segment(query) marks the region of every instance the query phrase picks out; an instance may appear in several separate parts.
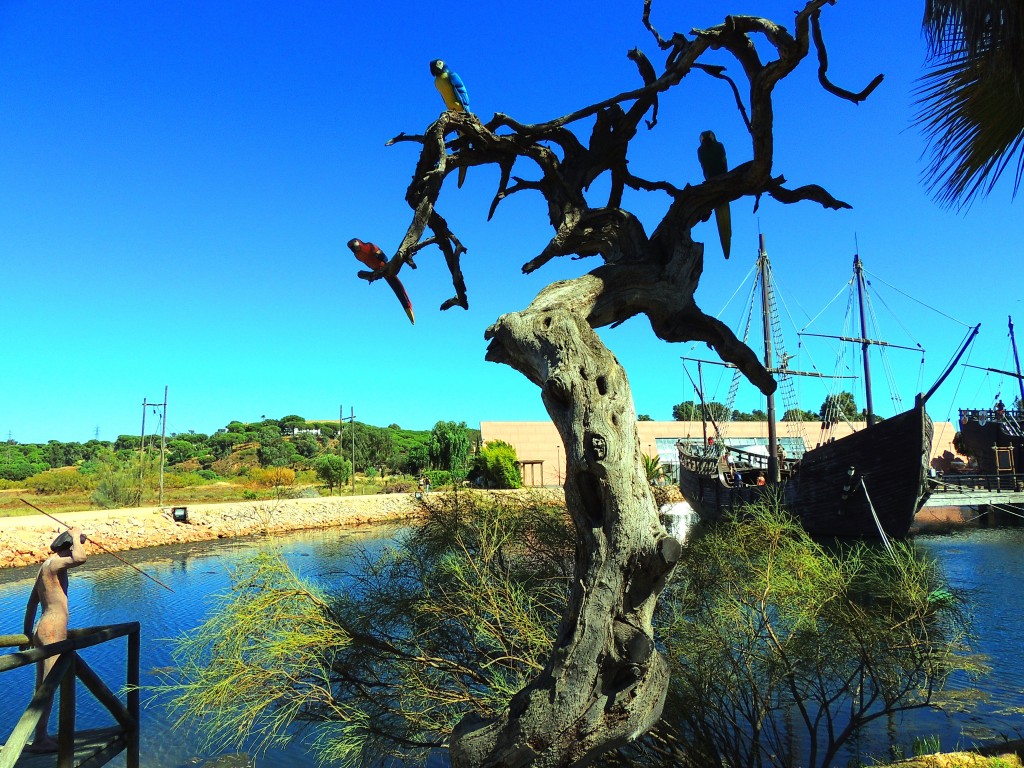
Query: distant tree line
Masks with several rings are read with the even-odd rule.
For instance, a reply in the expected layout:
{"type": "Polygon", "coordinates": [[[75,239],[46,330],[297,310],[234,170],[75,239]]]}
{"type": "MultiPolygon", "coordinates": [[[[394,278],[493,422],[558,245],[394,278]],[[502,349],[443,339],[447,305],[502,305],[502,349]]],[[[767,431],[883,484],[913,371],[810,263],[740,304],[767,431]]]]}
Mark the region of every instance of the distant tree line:
{"type": "MultiPolygon", "coordinates": [[[[480,452],[480,430],[467,428],[464,422],[439,421],[433,430],[405,430],[395,423],[382,428],[358,422],[336,423],[309,420],[295,414],[281,418],[250,422],[232,421],[212,435],[192,431],[170,434],[165,443],[165,464],[168,468],[226,477],[244,474],[254,468],[287,467],[298,470],[314,468],[318,459],[331,454],[343,457],[356,472],[416,475],[430,469],[457,470],[464,476],[472,470],[470,455],[480,452]]],[[[0,480],[19,482],[43,472],[73,466],[88,474],[99,465],[159,461],[161,442],[159,435],[136,435],[122,435],[112,441],[21,443],[11,439],[0,444],[0,480]]]]}
{"type": "MultiPolygon", "coordinates": [[[[816,421],[832,423],[864,420],[866,413],[858,409],[852,393],[843,391],[836,395],[828,395],[817,412],[800,409],[788,409],[783,413],[781,421],[816,421]]],[[[767,421],[767,412],[756,408],[749,413],[737,410],[732,410],[723,404],[716,401],[705,402],[703,411],[700,403],[692,401],[685,401],[672,407],[672,419],[678,421],[702,421],[706,410],[707,420],[716,422],[739,421],[745,422],[758,421],[767,421]]]]}
{"type": "MultiPolygon", "coordinates": [[[[468,428],[464,422],[438,421],[431,430],[406,430],[395,424],[379,427],[357,422],[311,421],[295,414],[248,423],[235,420],[213,434],[191,431],[171,434],[165,442],[165,467],[183,472],[196,472],[208,479],[246,475],[252,470],[279,467],[314,470],[323,483],[332,488],[347,480],[353,472],[375,475],[405,474],[414,476],[436,473],[430,480],[435,487],[448,483],[453,476],[491,487],[518,487],[521,483],[513,446],[499,442],[482,446],[479,430],[468,428]]],[[[0,481],[19,482],[57,468],[75,467],[86,476],[101,468],[159,461],[160,437],[133,435],[121,435],[112,441],[21,443],[11,439],[0,444],[0,481]]],[[[817,412],[794,409],[785,411],[782,421],[852,421],[864,418],[850,392],[828,396],[817,412]]],[[[713,401],[705,404],[709,421],[767,421],[767,414],[758,408],[746,413],[713,401]]],[[[701,405],[690,400],[672,406],[672,418],[678,421],[702,421],[701,405]]],[[[61,483],[53,482],[57,491],[72,480],[66,476],[61,483]]],[[[652,416],[642,413],[637,420],[650,421],[652,416]]]]}

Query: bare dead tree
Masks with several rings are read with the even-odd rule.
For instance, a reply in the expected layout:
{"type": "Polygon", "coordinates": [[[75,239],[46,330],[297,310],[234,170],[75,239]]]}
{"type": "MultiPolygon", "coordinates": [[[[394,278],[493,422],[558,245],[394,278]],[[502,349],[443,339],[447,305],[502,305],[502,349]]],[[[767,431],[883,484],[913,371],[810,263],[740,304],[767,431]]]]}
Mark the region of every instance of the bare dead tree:
{"type": "Polygon", "coordinates": [[[577,531],[574,584],[556,642],[544,671],[513,698],[507,711],[495,721],[463,720],[450,739],[454,766],[560,766],[589,764],[601,753],[637,738],[659,720],[668,684],[667,666],[655,648],[651,620],[656,600],[679,556],[679,544],[662,529],[642,468],[634,408],[625,373],[593,330],[645,314],[656,336],[668,342],[705,341],[766,394],[777,385],[755,356],[724,324],[702,312],[693,299],[703,268],[703,245],[692,240],[690,230],[725,202],[766,195],[786,204],[809,200],[831,209],[849,208],[816,184],[789,189],[783,176],[773,174],[773,89],[816,47],[821,86],[837,97],[859,102],[882,80],[880,75],[859,95],[831,85],[819,19],[821,8],[835,0],[808,0],[795,17],[794,32],[763,18],[728,15],[720,25],[663,38],[650,22],[651,0],[645,0],[642,21],[666,57],[660,73],[637,48],[627,54],[639,71],[638,87],[545,123],[525,125],[500,112],[484,124],[476,115],[446,111],[421,135],[401,134],[387,143],[416,142],[423,146],[405,199],[414,212],[411,223],[393,259],[380,271],[359,273],[368,281],[398,273],[422,248],[437,246],[446,259],[456,294],[440,307],[469,306],[460,261],[466,249],[435,206],[445,178],[462,167],[495,163],[502,173],[489,213],[512,194],[529,191],[543,195],[554,235],[543,250],[521,267],[528,274],[557,256],[600,257],[602,263],[584,276],[547,285],[526,309],[501,316],[486,332],[488,360],[510,365],[540,387],[541,397],[566,446],[566,502],[577,531]],[[711,180],[681,189],[666,181],[642,179],[629,171],[625,156],[643,118],[653,112],[648,128],[656,126],[658,103],[695,71],[721,79],[730,86],[750,135],[752,159],[711,180]],[[624,188],[669,195],[669,209],[650,235],[634,215],[620,207],[624,188]],[[746,82],[745,94],[723,68],[702,62],[710,51],[725,51],[736,60],[746,82]],[[593,207],[585,197],[591,182],[608,172],[612,187],[605,206],[593,207]],[[752,37],[762,36],[775,57],[763,62],[752,37]],[[534,167],[530,178],[512,174],[519,161],[534,167]],[[587,140],[572,132],[593,125],[587,140]]]}

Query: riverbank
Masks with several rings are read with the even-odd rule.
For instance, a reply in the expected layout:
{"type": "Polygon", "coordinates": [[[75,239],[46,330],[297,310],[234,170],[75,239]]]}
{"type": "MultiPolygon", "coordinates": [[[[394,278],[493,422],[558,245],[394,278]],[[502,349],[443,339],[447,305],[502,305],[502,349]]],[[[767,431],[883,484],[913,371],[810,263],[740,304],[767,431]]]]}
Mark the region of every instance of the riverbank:
{"type": "MultiPolygon", "coordinates": [[[[414,518],[421,508],[421,502],[411,493],[343,497],[329,497],[188,505],[186,523],[172,520],[171,508],[147,507],[125,509],[67,512],[57,516],[66,524],[78,527],[108,550],[115,551],[249,535],[387,522],[414,518]]],[[[0,518],[0,567],[19,567],[41,562],[50,554],[49,543],[65,528],[43,514],[0,518]]],[[[93,546],[91,552],[99,551],[99,547],[93,546]]]]}
{"type": "MultiPolygon", "coordinates": [[[[188,523],[172,520],[171,507],[152,507],[64,512],[56,516],[70,525],[76,525],[109,550],[116,551],[248,535],[377,523],[414,518],[424,502],[411,493],[276,500],[239,501],[188,505],[188,523]]],[[[49,554],[49,544],[64,528],[43,514],[0,517],[0,568],[25,566],[40,562],[49,554]]],[[[977,513],[960,507],[921,509],[915,522],[914,533],[932,533],[977,525],[977,513]]],[[[542,495],[557,503],[564,503],[561,489],[530,489],[498,493],[542,495]]],[[[658,504],[683,500],[675,487],[657,488],[658,504]]],[[[443,493],[434,493],[424,499],[441,498],[443,493]]]]}
{"type": "Polygon", "coordinates": [[[1022,768],[1021,756],[1024,752],[1024,742],[1017,741],[981,748],[976,751],[968,752],[940,753],[915,757],[879,767],[880,768],[1022,768]]]}

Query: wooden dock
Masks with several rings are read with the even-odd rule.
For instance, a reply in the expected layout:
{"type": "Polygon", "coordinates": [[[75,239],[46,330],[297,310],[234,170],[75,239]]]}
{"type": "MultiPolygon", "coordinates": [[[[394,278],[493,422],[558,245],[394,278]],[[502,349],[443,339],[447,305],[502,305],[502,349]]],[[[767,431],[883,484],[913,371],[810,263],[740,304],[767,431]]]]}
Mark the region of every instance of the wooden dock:
{"type": "Polygon", "coordinates": [[[932,483],[931,494],[924,506],[929,507],[1002,505],[1017,505],[1024,504],[1024,475],[1006,473],[994,475],[963,474],[959,475],[947,475],[932,483]]]}
{"type": "Polygon", "coordinates": [[[18,646],[27,646],[30,641],[24,634],[0,636],[0,647],[16,648],[0,658],[0,673],[37,663],[47,658],[58,657],[0,749],[0,768],[98,768],[125,751],[127,768],[139,768],[139,689],[140,626],[138,622],[70,630],[66,640],[26,650],[17,650],[18,646]],[[125,674],[125,702],[121,701],[78,654],[81,649],[116,639],[125,636],[128,644],[125,674]],[[76,679],[113,715],[117,725],[109,728],[77,731],[75,725],[76,697],[76,679]],[[57,743],[56,753],[33,753],[25,749],[48,703],[59,692],[57,743]]]}
{"type": "Polygon", "coordinates": [[[942,530],[964,526],[1024,525],[1024,476],[1013,474],[998,475],[948,475],[934,483],[930,496],[916,515],[912,532],[922,532],[942,530]]]}
{"type": "MultiPolygon", "coordinates": [[[[72,756],[72,765],[78,768],[96,768],[105,764],[128,746],[125,736],[121,728],[112,727],[110,728],[76,732],[74,736],[74,744],[72,756]]],[[[57,753],[36,754],[25,751],[14,763],[14,768],[56,768],[58,759],[57,753]]]]}

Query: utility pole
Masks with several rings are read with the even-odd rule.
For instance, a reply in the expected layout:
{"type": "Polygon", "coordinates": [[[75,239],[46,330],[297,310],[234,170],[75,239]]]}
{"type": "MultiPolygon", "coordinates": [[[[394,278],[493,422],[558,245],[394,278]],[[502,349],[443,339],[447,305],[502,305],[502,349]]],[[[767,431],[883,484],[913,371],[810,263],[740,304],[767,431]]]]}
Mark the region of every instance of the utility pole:
{"type": "Polygon", "coordinates": [[[343,457],[343,438],[341,429],[343,421],[348,421],[351,426],[352,481],[352,495],[355,496],[355,444],[354,407],[350,407],[350,417],[343,417],[343,406],[339,404],[339,455],[343,457]]]}
{"type": "Polygon", "coordinates": [[[142,423],[140,439],[140,496],[137,506],[141,507],[144,493],[144,466],[145,434],[146,409],[149,404],[144,396],[142,407],[142,423]]]}
{"type": "MultiPolygon", "coordinates": [[[[142,506],[144,494],[145,448],[145,432],[146,410],[149,406],[161,405],[161,403],[148,401],[145,397],[142,404],[142,424],[140,442],[140,494],[138,506],[142,506]]],[[[163,402],[161,444],[159,503],[162,507],[164,499],[164,464],[166,444],[166,416],[168,388],[165,384],[165,390],[163,402]]]]}
{"type": "Polygon", "coordinates": [[[163,507],[164,501],[164,473],[166,445],[166,423],[168,390],[168,386],[165,384],[165,389],[163,405],[161,439],[160,472],[159,506],[163,507]]]}

